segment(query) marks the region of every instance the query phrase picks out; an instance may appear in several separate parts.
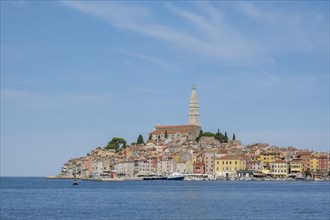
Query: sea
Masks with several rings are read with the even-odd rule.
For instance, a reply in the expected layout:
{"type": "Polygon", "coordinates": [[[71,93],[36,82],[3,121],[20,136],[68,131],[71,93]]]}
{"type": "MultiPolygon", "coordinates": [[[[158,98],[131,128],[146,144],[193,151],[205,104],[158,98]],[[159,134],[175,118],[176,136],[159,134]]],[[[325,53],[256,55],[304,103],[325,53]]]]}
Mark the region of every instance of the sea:
{"type": "Polygon", "coordinates": [[[330,182],[298,181],[133,181],[111,182],[78,181],[79,186],[72,186],[73,180],[61,179],[49,179],[37,177],[1,177],[1,219],[105,219],[314,219],[330,219],[330,182]]]}

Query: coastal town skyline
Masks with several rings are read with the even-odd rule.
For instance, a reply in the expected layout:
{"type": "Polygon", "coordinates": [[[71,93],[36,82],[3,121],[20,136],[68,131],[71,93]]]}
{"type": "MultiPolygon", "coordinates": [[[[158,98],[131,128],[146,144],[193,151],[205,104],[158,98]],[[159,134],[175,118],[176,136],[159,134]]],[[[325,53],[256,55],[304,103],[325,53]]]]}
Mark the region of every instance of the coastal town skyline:
{"type": "Polygon", "coordinates": [[[44,176],[58,172],[59,167],[69,158],[82,156],[96,147],[104,147],[114,137],[122,137],[129,143],[134,142],[141,133],[146,141],[157,123],[164,125],[187,124],[189,96],[193,84],[197,88],[200,107],[199,124],[203,130],[215,133],[219,129],[231,138],[233,133],[245,145],[262,142],[281,147],[293,146],[300,149],[309,149],[315,151],[329,151],[329,10],[329,2],[192,2],[164,2],[157,4],[150,2],[125,2],[53,1],[49,2],[1,1],[1,176],[44,176]]]}
{"type": "Polygon", "coordinates": [[[330,170],[330,152],[319,152],[306,149],[298,149],[292,146],[288,147],[271,146],[267,143],[258,143],[243,145],[233,133],[232,138],[228,137],[227,132],[221,133],[219,128],[216,133],[203,131],[199,123],[199,103],[196,88],[193,85],[188,108],[188,123],[181,125],[163,125],[157,124],[146,141],[140,134],[135,143],[128,144],[123,138],[114,137],[106,146],[93,149],[85,156],[70,159],[64,163],[60,173],[46,177],[52,179],[74,178],[77,185],[76,178],[95,181],[153,180],[281,180],[329,180],[330,170]]]}

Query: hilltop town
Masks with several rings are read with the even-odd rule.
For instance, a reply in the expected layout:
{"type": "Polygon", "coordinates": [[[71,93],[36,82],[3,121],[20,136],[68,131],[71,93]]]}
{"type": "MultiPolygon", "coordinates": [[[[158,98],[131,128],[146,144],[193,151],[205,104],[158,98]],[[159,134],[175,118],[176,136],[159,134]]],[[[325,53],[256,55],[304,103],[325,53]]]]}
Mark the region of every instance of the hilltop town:
{"type": "Polygon", "coordinates": [[[189,125],[172,125],[168,126],[156,125],[154,131],[150,132],[148,140],[144,141],[142,135],[137,138],[137,142],[128,146],[123,138],[113,138],[107,146],[94,148],[84,157],[69,159],[63,166],[60,174],[55,178],[77,178],[95,180],[126,180],[141,179],[146,176],[156,174],[166,176],[174,172],[185,174],[188,179],[232,179],[248,180],[255,179],[292,179],[296,178],[313,179],[329,179],[330,167],[330,152],[318,152],[292,147],[285,147],[271,146],[266,143],[258,143],[243,146],[240,141],[236,140],[235,134],[230,138],[218,130],[216,133],[204,132],[199,125],[199,105],[195,88],[193,86],[189,104],[189,125]]]}

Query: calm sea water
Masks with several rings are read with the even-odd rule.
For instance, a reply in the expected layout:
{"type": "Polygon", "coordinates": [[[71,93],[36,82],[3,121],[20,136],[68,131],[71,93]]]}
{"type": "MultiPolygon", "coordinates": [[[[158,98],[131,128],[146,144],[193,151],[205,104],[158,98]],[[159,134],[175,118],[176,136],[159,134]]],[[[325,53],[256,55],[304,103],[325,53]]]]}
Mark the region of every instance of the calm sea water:
{"type": "Polygon", "coordinates": [[[42,178],[27,178],[1,177],[1,219],[330,219],[330,187],[329,182],[271,182],[265,181],[259,182],[203,181],[137,181],[115,182],[96,182],[80,181],[78,186],[72,186],[72,180],[49,180],[42,178]]]}

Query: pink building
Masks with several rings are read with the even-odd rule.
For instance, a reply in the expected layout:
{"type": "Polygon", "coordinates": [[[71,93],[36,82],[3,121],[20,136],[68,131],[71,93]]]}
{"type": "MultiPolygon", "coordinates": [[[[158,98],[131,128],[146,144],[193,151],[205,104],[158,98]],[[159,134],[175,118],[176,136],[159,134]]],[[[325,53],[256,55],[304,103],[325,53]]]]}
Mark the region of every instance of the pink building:
{"type": "Polygon", "coordinates": [[[319,164],[319,170],[320,174],[324,175],[325,176],[329,175],[328,174],[329,158],[326,157],[328,156],[321,156],[318,158],[319,164]]]}

